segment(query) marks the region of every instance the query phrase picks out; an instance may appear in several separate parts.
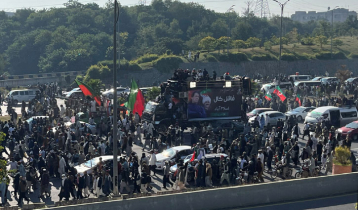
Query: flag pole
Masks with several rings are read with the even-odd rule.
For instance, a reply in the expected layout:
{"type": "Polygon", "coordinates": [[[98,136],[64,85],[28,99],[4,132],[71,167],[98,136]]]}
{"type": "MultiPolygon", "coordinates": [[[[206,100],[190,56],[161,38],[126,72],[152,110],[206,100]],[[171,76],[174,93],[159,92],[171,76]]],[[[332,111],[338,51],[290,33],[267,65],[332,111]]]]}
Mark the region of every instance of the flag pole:
{"type": "Polygon", "coordinates": [[[114,52],[113,59],[113,92],[114,90],[113,97],[113,149],[113,192],[114,196],[118,196],[119,195],[118,186],[118,161],[117,156],[118,152],[117,139],[117,62],[116,51],[117,49],[116,28],[118,20],[117,14],[118,6],[117,0],[114,0],[114,23],[113,32],[114,30],[113,37],[113,54],[114,52]]]}

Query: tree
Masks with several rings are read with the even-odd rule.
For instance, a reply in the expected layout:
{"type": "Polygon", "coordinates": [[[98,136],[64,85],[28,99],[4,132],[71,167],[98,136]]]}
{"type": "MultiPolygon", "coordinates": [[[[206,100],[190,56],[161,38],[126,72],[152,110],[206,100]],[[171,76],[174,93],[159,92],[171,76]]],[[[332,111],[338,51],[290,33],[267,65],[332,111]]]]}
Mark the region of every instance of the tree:
{"type": "Polygon", "coordinates": [[[248,47],[251,47],[253,51],[254,46],[255,47],[258,47],[260,45],[261,41],[262,40],[256,37],[249,37],[251,38],[247,39],[246,43],[248,47]]]}
{"type": "Polygon", "coordinates": [[[93,95],[95,96],[99,96],[101,92],[101,90],[104,86],[103,82],[99,79],[90,79],[86,84],[91,87],[93,91],[93,95]]]}
{"type": "Polygon", "coordinates": [[[341,68],[342,69],[337,70],[336,75],[335,73],[335,77],[337,77],[340,81],[344,81],[351,77],[352,72],[349,70],[348,70],[346,65],[342,65],[341,68]]]}
{"type": "Polygon", "coordinates": [[[229,28],[227,24],[224,20],[220,18],[221,19],[218,19],[214,22],[213,23],[210,28],[213,33],[213,37],[216,38],[218,38],[222,36],[227,34],[229,28]]]}
{"type": "Polygon", "coordinates": [[[265,50],[271,50],[272,48],[272,42],[270,41],[266,41],[265,43],[264,41],[264,46],[265,50]]]}
{"type": "Polygon", "coordinates": [[[199,45],[198,45],[201,49],[206,50],[209,52],[214,49],[216,48],[216,39],[210,36],[203,38],[199,43],[199,45]]]}
{"type": "Polygon", "coordinates": [[[335,38],[334,40],[333,38],[333,46],[338,47],[343,45],[343,41],[339,39],[335,38]]]}
{"type": "Polygon", "coordinates": [[[358,34],[358,30],[354,28],[350,28],[348,31],[349,35],[352,37],[357,35],[358,34]]]}
{"type": "Polygon", "coordinates": [[[157,87],[152,87],[154,88],[150,88],[145,94],[145,98],[147,101],[152,100],[154,100],[160,93],[160,89],[157,87]]]}
{"type": "Polygon", "coordinates": [[[320,48],[322,49],[324,44],[327,44],[328,42],[328,40],[326,36],[320,35],[315,37],[315,41],[319,46],[320,44],[320,48]]]}
{"type": "Polygon", "coordinates": [[[230,38],[225,36],[222,37],[220,37],[217,41],[217,48],[219,49],[219,53],[220,53],[220,49],[222,49],[224,53],[225,50],[223,49],[227,48],[228,42],[230,38]]]}
{"type": "Polygon", "coordinates": [[[289,42],[293,43],[297,43],[299,40],[299,36],[297,28],[293,28],[293,30],[288,33],[287,36],[289,40],[289,42]]]}
{"type": "Polygon", "coordinates": [[[238,50],[239,52],[239,49],[245,49],[247,46],[245,42],[246,41],[240,40],[236,40],[234,41],[234,45],[238,50]]]}

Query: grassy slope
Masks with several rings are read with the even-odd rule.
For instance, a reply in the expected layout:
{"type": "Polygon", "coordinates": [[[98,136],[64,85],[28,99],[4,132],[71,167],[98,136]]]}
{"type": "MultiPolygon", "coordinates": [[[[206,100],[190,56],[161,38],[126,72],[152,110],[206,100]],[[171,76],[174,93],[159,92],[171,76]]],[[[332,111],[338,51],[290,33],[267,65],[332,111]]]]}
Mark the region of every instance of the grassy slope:
{"type": "MultiPolygon", "coordinates": [[[[289,53],[302,55],[303,53],[308,54],[314,56],[314,54],[319,53],[323,51],[330,51],[331,49],[330,40],[328,40],[328,45],[323,45],[322,50],[319,45],[311,45],[313,46],[302,45],[299,43],[295,44],[283,45],[282,53],[289,53]]],[[[351,54],[358,54],[358,37],[339,37],[339,39],[343,41],[343,45],[338,47],[333,47],[333,52],[343,52],[347,57],[351,54]]],[[[264,47],[260,48],[259,47],[244,49],[229,49],[230,53],[240,52],[244,53],[250,58],[256,54],[269,54],[278,57],[279,55],[279,45],[274,45],[271,50],[265,50],[264,47]]],[[[144,70],[152,67],[151,62],[139,64],[142,68],[144,70]]],[[[209,53],[200,53],[200,57],[199,62],[207,62],[204,55],[209,53]]],[[[187,63],[187,62],[191,62],[186,58],[182,60],[187,63]]],[[[219,50],[214,51],[210,53],[219,53],[219,50]]],[[[221,49],[220,53],[223,53],[221,49]]],[[[194,51],[193,53],[192,55],[194,55],[194,51]]],[[[226,48],[225,51],[226,53],[226,48]]]]}

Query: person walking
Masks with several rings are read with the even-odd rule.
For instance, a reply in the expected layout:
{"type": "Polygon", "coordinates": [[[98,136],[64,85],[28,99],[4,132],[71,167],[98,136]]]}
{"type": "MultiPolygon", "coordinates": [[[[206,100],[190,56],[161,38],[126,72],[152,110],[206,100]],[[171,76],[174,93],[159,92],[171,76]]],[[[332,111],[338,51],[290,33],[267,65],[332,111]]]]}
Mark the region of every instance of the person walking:
{"type": "Polygon", "coordinates": [[[167,183],[173,186],[173,184],[170,180],[169,178],[170,166],[168,161],[165,161],[165,165],[163,169],[164,174],[163,175],[163,188],[166,189],[167,189],[166,186],[167,183]]]}
{"type": "Polygon", "coordinates": [[[27,205],[30,201],[30,200],[26,195],[27,189],[27,185],[25,177],[20,176],[19,186],[20,190],[20,194],[18,202],[18,206],[22,206],[21,205],[24,198],[27,202],[27,205]]]}
{"type": "Polygon", "coordinates": [[[51,195],[50,188],[49,190],[49,185],[50,177],[48,171],[45,169],[44,168],[42,173],[41,180],[41,191],[39,197],[39,198],[43,196],[44,192],[46,196],[46,193],[49,198],[51,195]]]}
{"type": "MultiPolygon", "coordinates": [[[[156,155],[155,155],[153,150],[150,151],[149,164],[150,170],[153,171],[155,177],[156,175],[155,171],[156,169],[156,164],[157,158],[156,160],[156,155]]],[[[149,173],[148,175],[150,175],[149,173]]]]}

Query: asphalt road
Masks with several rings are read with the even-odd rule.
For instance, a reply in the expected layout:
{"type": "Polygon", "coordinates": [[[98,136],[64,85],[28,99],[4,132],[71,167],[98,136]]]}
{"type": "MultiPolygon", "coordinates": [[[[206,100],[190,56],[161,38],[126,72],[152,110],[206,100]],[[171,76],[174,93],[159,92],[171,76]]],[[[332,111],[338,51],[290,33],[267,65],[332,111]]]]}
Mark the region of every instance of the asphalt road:
{"type": "Polygon", "coordinates": [[[356,209],[355,206],[358,202],[358,194],[354,194],[342,195],[316,199],[312,198],[312,200],[299,201],[280,204],[269,205],[263,206],[246,208],[240,209],[241,208],[229,209],[232,210],[273,210],[271,209],[280,210],[302,210],[306,209],[315,210],[352,210],[356,209]]]}
{"type": "MultiPolygon", "coordinates": [[[[53,203],[60,200],[58,196],[60,189],[60,179],[56,178],[52,178],[50,181],[51,189],[51,196],[53,197],[38,198],[39,193],[40,193],[39,189],[35,190],[34,192],[30,192],[28,195],[32,203],[45,202],[49,206],[55,205],[53,203]]],[[[153,186],[152,193],[163,190],[167,190],[162,188],[162,178],[163,180],[162,172],[158,171],[157,175],[151,178],[153,182],[152,185],[153,186]]],[[[271,179],[270,174],[264,173],[264,182],[278,181],[282,181],[282,179],[278,177],[275,180],[271,179]]],[[[134,144],[133,149],[140,157],[142,152],[142,147],[135,145],[134,144]]],[[[11,206],[17,205],[17,201],[12,195],[9,202],[11,206]]],[[[352,145],[353,151],[358,152],[358,142],[354,142],[352,145]]],[[[306,144],[307,140],[299,139],[300,147],[302,147],[306,144]]],[[[17,106],[15,109],[18,114],[21,114],[20,106],[17,106]]],[[[58,104],[64,104],[64,100],[58,98],[58,104]]],[[[1,106],[2,110],[5,115],[6,106],[1,106]]],[[[9,187],[9,191],[12,192],[13,190],[12,183],[9,187]]],[[[300,124],[301,131],[304,125],[300,124]]],[[[295,170],[293,170],[293,177],[295,173],[295,170]]],[[[291,209],[289,208],[281,208],[284,209],[291,209]]],[[[169,187],[168,190],[172,190],[169,187]]],[[[94,197],[92,194],[90,197],[94,197]]],[[[301,209],[303,208],[298,208],[301,209]]]]}

